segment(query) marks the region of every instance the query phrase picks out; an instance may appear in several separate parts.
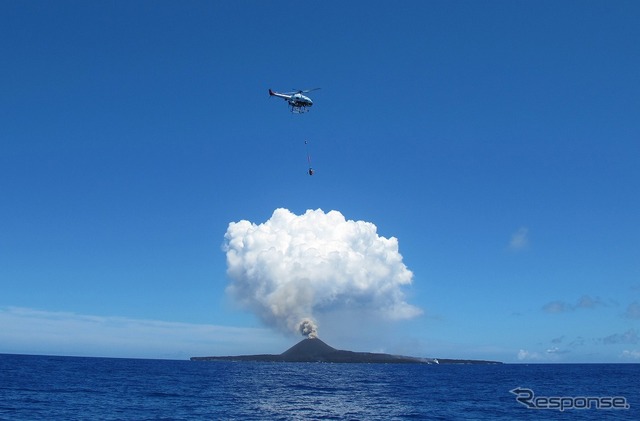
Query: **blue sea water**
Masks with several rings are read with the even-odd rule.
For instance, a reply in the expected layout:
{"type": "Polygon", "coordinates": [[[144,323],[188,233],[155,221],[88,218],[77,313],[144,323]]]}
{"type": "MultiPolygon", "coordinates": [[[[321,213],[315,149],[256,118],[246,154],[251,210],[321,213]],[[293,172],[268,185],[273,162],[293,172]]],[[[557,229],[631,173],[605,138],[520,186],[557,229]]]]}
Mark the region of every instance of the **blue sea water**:
{"type": "Polygon", "coordinates": [[[510,420],[529,419],[640,420],[640,364],[435,365],[220,362],[5,355],[0,355],[0,420],[326,420],[510,420]],[[517,401],[511,390],[519,387],[529,389],[538,397],[624,397],[629,408],[624,409],[578,409],[531,409],[517,401]]]}

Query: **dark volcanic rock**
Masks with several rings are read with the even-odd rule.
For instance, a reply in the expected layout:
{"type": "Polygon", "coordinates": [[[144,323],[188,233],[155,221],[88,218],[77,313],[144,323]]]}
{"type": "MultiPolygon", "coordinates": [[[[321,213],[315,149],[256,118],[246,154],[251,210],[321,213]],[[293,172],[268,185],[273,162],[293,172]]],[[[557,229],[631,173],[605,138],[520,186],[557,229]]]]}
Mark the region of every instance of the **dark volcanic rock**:
{"type": "Polygon", "coordinates": [[[297,362],[318,361],[323,360],[339,351],[317,338],[311,339],[304,339],[281,354],[279,355],[284,361],[297,362]]]}
{"type": "Polygon", "coordinates": [[[428,361],[416,358],[378,353],[355,352],[335,349],[317,338],[303,340],[286,351],[279,356],[282,361],[293,362],[322,362],[345,363],[384,363],[391,362],[396,363],[409,362],[413,363],[428,362],[428,361]]]}
{"type": "Polygon", "coordinates": [[[379,353],[355,352],[335,349],[318,338],[310,338],[301,341],[284,352],[278,355],[264,354],[255,355],[196,357],[191,358],[192,361],[251,361],[274,362],[319,362],[342,363],[413,363],[432,364],[445,363],[449,364],[454,363],[477,364],[495,364],[499,362],[488,361],[468,360],[454,360],[450,359],[442,360],[394,355],[379,353]]]}

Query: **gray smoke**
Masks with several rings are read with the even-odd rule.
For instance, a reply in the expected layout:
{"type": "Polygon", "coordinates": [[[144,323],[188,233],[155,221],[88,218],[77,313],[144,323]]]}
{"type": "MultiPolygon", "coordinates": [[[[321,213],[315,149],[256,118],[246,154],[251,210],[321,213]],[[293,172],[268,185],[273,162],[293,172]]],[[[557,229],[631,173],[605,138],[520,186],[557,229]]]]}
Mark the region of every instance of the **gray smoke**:
{"type": "Polygon", "coordinates": [[[374,314],[389,319],[406,319],[420,315],[422,310],[405,302],[403,287],[411,284],[413,275],[402,262],[397,239],[378,236],[376,225],[368,222],[348,220],[338,211],[307,210],[303,215],[296,215],[286,209],[276,209],[268,221],[258,224],[245,220],[230,223],[226,232],[224,249],[227,260],[227,273],[231,281],[226,291],[244,307],[252,311],[266,324],[285,332],[299,332],[307,336],[318,334],[315,325],[316,316],[335,310],[357,311],[361,314],[374,314]]]}
{"type": "Polygon", "coordinates": [[[317,336],[317,327],[313,321],[309,319],[305,319],[300,322],[299,326],[299,330],[300,332],[303,336],[307,336],[309,338],[316,338],[317,336]]]}

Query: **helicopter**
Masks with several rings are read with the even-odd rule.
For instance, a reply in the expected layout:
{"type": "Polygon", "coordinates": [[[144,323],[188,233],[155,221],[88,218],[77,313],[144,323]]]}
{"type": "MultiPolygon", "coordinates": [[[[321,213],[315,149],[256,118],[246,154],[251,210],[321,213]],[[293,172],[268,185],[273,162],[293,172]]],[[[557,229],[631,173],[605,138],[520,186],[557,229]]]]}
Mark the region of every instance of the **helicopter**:
{"type": "Polygon", "coordinates": [[[290,107],[290,111],[293,113],[297,113],[299,114],[307,112],[309,107],[313,106],[313,101],[307,96],[302,94],[317,90],[321,88],[312,88],[314,89],[300,90],[296,90],[292,92],[284,93],[279,93],[269,89],[269,95],[278,97],[283,99],[287,101],[290,107]]]}

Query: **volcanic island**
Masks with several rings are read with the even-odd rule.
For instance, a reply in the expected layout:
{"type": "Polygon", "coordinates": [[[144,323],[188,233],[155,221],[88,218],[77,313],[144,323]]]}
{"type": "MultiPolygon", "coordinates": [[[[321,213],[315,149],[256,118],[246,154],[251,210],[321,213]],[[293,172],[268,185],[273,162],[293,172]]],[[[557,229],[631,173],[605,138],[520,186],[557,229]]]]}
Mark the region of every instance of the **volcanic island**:
{"type": "Polygon", "coordinates": [[[190,361],[241,361],[264,362],[313,362],[336,363],[402,363],[425,364],[503,364],[497,361],[432,358],[423,358],[381,353],[358,352],[335,349],[315,336],[301,341],[281,354],[260,354],[254,355],[220,356],[190,357],[190,361]]]}

